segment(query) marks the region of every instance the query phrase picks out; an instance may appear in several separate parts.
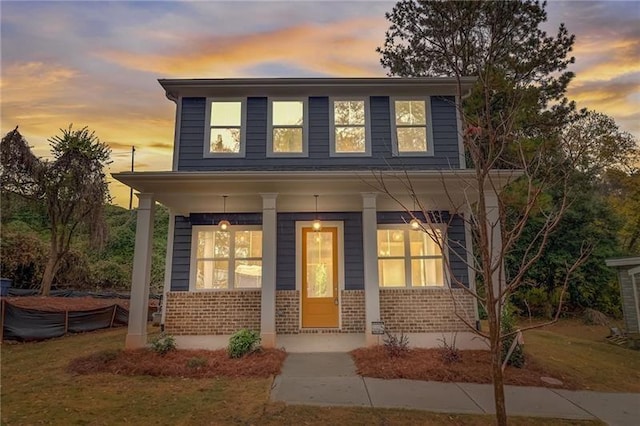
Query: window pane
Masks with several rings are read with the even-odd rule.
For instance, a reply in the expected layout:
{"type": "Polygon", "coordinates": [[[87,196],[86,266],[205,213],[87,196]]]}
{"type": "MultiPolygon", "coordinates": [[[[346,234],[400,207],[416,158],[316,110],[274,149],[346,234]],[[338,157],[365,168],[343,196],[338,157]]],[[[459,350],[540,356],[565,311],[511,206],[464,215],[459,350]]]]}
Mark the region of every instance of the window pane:
{"type": "MultiPolygon", "coordinates": [[[[420,231],[410,231],[410,246],[411,256],[437,256],[441,255],[441,249],[428,233],[420,231]]],[[[440,232],[436,231],[438,238],[440,238],[440,232]]]]}
{"type": "Polygon", "coordinates": [[[334,283],[333,242],[333,232],[319,231],[317,232],[310,232],[306,234],[306,285],[307,297],[312,298],[326,298],[334,296],[334,283]]]}
{"type": "Polygon", "coordinates": [[[198,261],[197,263],[196,276],[196,289],[224,289],[228,288],[228,261],[198,261]]]}
{"type": "Polygon", "coordinates": [[[197,253],[197,258],[213,257],[213,232],[207,231],[199,231],[197,235],[198,240],[197,253]]]}
{"type": "Polygon", "coordinates": [[[216,258],[228,258],[230,250],[230,233],[226,231],[215,231],[215,237],[213,255],[216,258]]]}
{"type": "Polygon", "coordinates": [[[433,286],[444,286],[442,259],[411,259],[412,281],[412,286],[416,287],[433,286]]]}
{"type": "Polygon", "coordinates": [[[236,261],[234,283],[235,287],[240,288],[261,288],[262,261],[257,260],[255,261],[236,261]]]}
{"type": "Polygon", "coordinates": [[[240,153],[240,128],[211,128],[210,141],[210,152],[217,153],[240,153]]]}
{"type": "Polygon", "coordinates": [[[425,101],[395,101],[395,112],[396,124],[401,125],[426,125],[425,101]]]}
{"type": "Polygon", "coordinates": [[[337,125],[365,125],[365,106],[364,101],[334,101],[334,123],[337,125]]]}
{"type": "Polygon", "coordinates": [[[297,125],[301,126],[303,123],[303,101],[274,101],[272,104],[272,108],[273,118],[272,123],[274,126],[279,125],[297,125]]]}
{"type": "Polygon", "coordinates": [[[377,230],[378,252],[378,257],[404,257],[405,253],[404,250],[404,230],[377,230]]]}
{"type": "Polygon", "coordinates": [[[216,101],[211,103],[211,126],[218,126],[222,127],[229,126],[234,126],[241,127],[241,102],[237,101],[227,102],[220,102],[216,101]]]}
{"type": "Polygon", "coordinates": [[[239,231],[235,233],[235,258],[262,258],[262,231],[239,231]]]}
{"type": "Polygon", "coordinates": [[[426,127],[416,127],[414,128],[397,128],[398,148],[399,152],[427,152],[426,135],[426,127]]]}
{"type": "Polygon", "coordinates": [[[404,259],[379,259],[379,282],[381,287],[402,287],[406,286],[405,273],[405,263],[404,259]]]}
{"type": "Polygon", "coordinates": [[[365,131],[364,127],[336,127],[335,149],[337,153],[361,153],[365,152],[365,131]]]}
{"type": "Polygon", "coordinates": [[[273,128],[273,152],[299,153],[303,153],[303,136],[302,128],[273,128]]]}

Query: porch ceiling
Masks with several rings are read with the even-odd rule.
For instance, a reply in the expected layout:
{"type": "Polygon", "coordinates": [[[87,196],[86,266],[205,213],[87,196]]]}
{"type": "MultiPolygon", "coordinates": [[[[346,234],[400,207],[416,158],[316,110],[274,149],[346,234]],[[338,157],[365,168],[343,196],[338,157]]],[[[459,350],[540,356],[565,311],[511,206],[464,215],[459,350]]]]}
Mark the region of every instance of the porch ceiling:
{"type": "MultiPolygon", "coordinates": [[[[315,207],[313,195],[319,194],[319,211],[360,211],[362,207],[361,193],[379,192],[378,210],[401,210],[400,206],[386,192],[392,193],[409,208],[413,207],[409,189],[409,182],[422,202],[428,209],[452,209],[477,200],[478,193],[473,170],[444,170],[440,171],[377,172],[367,171],[298,171],[294,172],[274,171],[172,172],[124,172],[112,174],[114,178],[141,193],[153,193],[156,200],[176,213],[185,215],[191,212],[222,212],[222,195],[228,195],[226,212],[262,211],[261,193],[277,193],[277,211],[313,211],[315,207]]],[[[496,170],[491,173],[491,179],[486,188],[499,190],[522,173],[515,170],[496,170]]]]}

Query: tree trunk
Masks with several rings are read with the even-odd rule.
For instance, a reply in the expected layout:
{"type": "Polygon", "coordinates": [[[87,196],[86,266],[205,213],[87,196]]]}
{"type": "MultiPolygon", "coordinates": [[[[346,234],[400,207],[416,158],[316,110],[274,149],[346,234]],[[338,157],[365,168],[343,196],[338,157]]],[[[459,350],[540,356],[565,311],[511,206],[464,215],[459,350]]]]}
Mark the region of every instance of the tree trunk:
{"type": "Polygon", "coordinates": [[[42,296],[49,296],[51,289],[53,280],[58,269],[59,263],[59,253],[55,244],[52,244],[50,250],[49,258],[42,279],[40,292],[42,296]]]}
{"type": "Polygon", "coordinates": [[[496,419],[498,426],[507,426],[507,419],[505,399],[501,355],[502,351],[500,335],[501,334],[499,318],[500,310],[494,308],[495,304],[488,300],[487,305],[492,308],[487,309],[488,318],[490,325],[490,330],[491,364],[494,392],[496,419]]]}

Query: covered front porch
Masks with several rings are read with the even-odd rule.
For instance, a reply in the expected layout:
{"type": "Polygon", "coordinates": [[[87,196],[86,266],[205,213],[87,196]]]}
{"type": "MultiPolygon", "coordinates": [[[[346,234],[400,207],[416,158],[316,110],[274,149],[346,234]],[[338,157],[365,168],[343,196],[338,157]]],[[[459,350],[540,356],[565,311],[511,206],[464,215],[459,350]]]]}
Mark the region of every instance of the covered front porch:
{"type": "MultiPolygon", "coordinates": [[[[220,215],[259,214],[262,235],[261,286],[248,296],[251,309],[258,309],[252,323],[260,331],[263,347],[286,347],[293,352],[299,347],[316,350],[332,347],[332,342],[346,348],[380,343],[380,336],[373,330],[384,317],[399,324],[404,322],[402,315],[394,315],[397,308],[384,301],[401,299],[411,292],[418,291],[430,297],[442,297],[450,291],[424,290],[388,290],[380,288],[377,238],[378,214],[416,209],[412,192],[428,211],[460,211],[477,200],[477,190],[473,185],[472,171],[397,172],[341,172],[151,172],[114,174],[115,178],[139,191],[139,204],[129,326],[126,342],[126,348],[142,347],[147,343],[144,301],[148,298],[151,257],[151,239],[155,201],[169,207],[170,216],[165,278],[165,301],[196,297],[209,292],[195,291],[192,285],[179,291],[172,291],[172,272],[177,219],[203,214],[212,216],[212,225],[218,223],[220,215]],[[300,297],[302,271],[299,259],[291,262],[297,286],[290,290],[277,290],[277,280],[282,280],[282,265],[278,264],[278,233],[287,214],[298,215],[301,229],[317,216],[326,224],[338,226],[337,214],[358,214],[362,254],[363,287],[360,291],[349,289],[344,274],[344,240],[352,237],[341,234],[340,274],[337,303],[340,309],[340,322],[336,330],[306,330],[300,322],[301,313],[282,301],[283,294],[293,300],[300,297]],[[357,309],[346,309],[348,300],[353,297],[362,299],[362,319],[357,309]],[[346,314],[355,316],[358,327],[348,328],[346,314]],[[289,318],[287,325],[283,327],[283,317],[289,318]],[[316,210],[314,195],[318,195],[318,206],[316,210]]],[[[190,331],[176,336],[181,348],[212,346],[226,346],[229,333],[206,331],[199,335],[190,331]]],[[[425,329],[418,328],[414,341],[435,341],[442,333],[424,333],[425,329]]],[[[494,181],[501,187],[510,179],[511,172],[495,172],[494,181]]],[[[497,224],[497,206],[494,199],[487,197],[488,207],[493,209],[497,224]]],[[[194,310],[190,304],[187,309],[196,317],[204,318],[203,310],[194,310]]],[[[470,237],[466,239],[466,256],[471,256],[470,237]]],[[[238,298],[246,290],[233,290],[233,297],[238,298]]],[[[163,325],[169,314],[164,303],[163,325]]],[[[169,319],[175,323],[181,320],[179,315],[169,319]]],[[[469,273],[469,285],[473,286],[473,276],[469,273]]]]}

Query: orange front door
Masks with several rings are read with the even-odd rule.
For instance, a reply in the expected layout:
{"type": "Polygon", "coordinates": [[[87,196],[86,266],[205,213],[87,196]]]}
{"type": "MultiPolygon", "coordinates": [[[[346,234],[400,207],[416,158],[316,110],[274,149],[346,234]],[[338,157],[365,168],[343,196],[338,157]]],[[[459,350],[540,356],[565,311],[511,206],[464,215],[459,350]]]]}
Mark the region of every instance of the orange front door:
{"type": "Polygon", "coordinates": [[[339,324],[338,271],[337,245],[338,229],[334,227],[327,227],[318,231],[308,228],[302,228],[302,328],[337,328],[339,324]]]}

